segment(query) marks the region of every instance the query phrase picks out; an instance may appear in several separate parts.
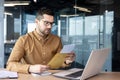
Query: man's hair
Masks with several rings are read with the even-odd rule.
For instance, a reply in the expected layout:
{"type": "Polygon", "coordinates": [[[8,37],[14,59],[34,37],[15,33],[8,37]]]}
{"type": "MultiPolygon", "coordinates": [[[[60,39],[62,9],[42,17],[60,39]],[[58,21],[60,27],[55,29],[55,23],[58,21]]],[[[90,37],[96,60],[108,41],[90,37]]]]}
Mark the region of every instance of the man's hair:
{"type": "Polygon", "coordinates": [[[40,8],[37,12],[36,17],[38,20],[42,19],[44,14],[45,14],[49,15],[54,16],[54,12],[49,8],[45,7],[40,8]]]}

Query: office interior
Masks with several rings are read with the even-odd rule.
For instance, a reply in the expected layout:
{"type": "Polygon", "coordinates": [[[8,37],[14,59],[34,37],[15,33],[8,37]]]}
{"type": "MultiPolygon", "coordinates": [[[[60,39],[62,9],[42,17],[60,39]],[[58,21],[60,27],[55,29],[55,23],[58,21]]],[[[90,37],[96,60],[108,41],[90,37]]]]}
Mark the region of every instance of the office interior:
{"type": "Polygon", "coordinates": [[[105,64],[103,68],[104,71],[120,71],[120,20],[120,4],[119,6],[120,1],[118,0],[1,0],[0,3],[0,19],[1,17],[0,24],[0,56],[0,66],[1,68],[6,66],[6,63],[11,51],[14,46],[14,45],[18,38],[22,35],[24,35],[29,32],[34,30],[35,26],[34,21],[35,17],[35,13],[38,8],[46,6],[51,8],[54,10],[55,14],[55,22],[52,28],[52,33],[59,36],[62,40],[63,45],[70,44],[74,44],[76,45],[74,51],[76,55],[75,63],[73,67],[84,67],[92,50],[97,49],[106,48],[110,48],[110,52],[105,64]]]}

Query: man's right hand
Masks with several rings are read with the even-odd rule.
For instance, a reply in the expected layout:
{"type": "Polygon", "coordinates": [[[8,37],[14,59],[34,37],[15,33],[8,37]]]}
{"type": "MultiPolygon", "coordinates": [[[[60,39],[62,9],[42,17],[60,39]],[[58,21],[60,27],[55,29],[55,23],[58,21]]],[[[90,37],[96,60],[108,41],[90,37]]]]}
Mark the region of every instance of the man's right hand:
{"type": "Polygon", "coordinates": [[[49,66],[45,65],[42,65],[39,64],[35,65],[30,65],[29,70],[30,73],[40,73],[45,71],[49,69],[49,66]]]}

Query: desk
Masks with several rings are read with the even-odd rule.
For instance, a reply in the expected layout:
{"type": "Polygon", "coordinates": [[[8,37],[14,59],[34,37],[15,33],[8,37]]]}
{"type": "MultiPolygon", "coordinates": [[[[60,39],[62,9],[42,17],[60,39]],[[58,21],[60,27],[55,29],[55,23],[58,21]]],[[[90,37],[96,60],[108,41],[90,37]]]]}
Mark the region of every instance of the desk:
{"type": "Polygon", "coordinates": [[[120,80],[120,72],[104,72],[102,73],[101,73],[95,76],[88,79],[89,80],[120,80]]]}
{"type": "MultiPolygon", "coordinates": [[[[106,72],[105,73],[101,73],[98,75],[90,78],[87,80],[120,80],[120,72],[106,72]]],[[[59,78],[52,76],[41,76],[35,77],[31,75],[27,75],[26,73],[26,75],[22,74],[19,74],[19,76],[18,80],[66,80],[68,79],[59,78]]]]}
{"type": "MultiPolygon", "coordinates": [[[[60,78],[52,76],[53,75],[45,76],[35,76],[37,77],[30,75],[32,74],[22,74],[20,73],[18,74],[19,78],[17,79],[0,79],[1,80],[68,80],[66,79],[60,78]]],[[[95,76],[88,79],[86,80],[120,80],[120,72],[103,72],[95,76]]],[[[58,69],[57,71],[55,70],[51,70],[50,72],[54,73],[54,72],[58,72],[58,69]]]]}

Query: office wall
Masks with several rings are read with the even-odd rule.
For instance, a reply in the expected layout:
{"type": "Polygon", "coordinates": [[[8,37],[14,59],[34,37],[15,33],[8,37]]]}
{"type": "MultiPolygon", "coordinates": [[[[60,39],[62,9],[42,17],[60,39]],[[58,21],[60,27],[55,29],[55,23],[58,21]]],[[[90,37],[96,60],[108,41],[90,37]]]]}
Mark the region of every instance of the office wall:
{"type": "Polygon", "coordinates": [[[115,4],[114,9],[114,23],[113,30],[112,43],[112,52],[113,50],[112,54],[113,52],[112,57],[112,71],[120,71],[120,1],[118,0],[114,0],[114,6],[115,4]]]}
{"type": "Polygon", "coordinates": [[[4,66],[3,63],[4,65],[4,13],[3,15],[4,11],[4,8],[3,3],[4,5],[4,0],[0,0],[0,68],[4,66]]]}

